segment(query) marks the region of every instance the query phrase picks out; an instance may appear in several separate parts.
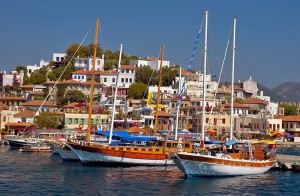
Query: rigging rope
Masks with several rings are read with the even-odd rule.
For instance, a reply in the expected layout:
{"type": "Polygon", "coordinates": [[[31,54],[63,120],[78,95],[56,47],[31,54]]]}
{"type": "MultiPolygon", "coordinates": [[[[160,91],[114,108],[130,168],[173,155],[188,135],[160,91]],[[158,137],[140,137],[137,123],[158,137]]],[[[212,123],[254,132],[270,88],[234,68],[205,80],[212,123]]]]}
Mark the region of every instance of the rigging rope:
{"type": "MultiPolygon", "coordinates": [[[[196,40],[194,46],[191,58],[188,66],[186,75],[185,75],[181,90],[179,94],[178,93],[178,98],[175,111],[171,122],[170,131],[173,131],[173,125],[178,111],[181,99],[183,94],[185,90],[185,84],[187,80],[189,72],[190,72],[192,63],[193,61],[195,52],[198,44],[198,40],[199,40],[202,28],[204,21],[204,17],[200,28],[198,32],[196,40]]],[[[179,79],[181,80],[181,75],[179,79]]]]}
{"type": "MultiPolygon", "coordinates": [[[[90,32],[93,27],[94,27],[94,23],[93,23],[88,31],[85,35],[83,39],[77,49],[68,63],[57,80],[52,88],[49,92],[45,99],[44,99],[42,103],[32,118],[32,122],[33,122],[35,117],[36,117],[38,112],[41,110],[42,106],[43,106],[50,95],[55,88],[57,84],[60,80],[63,75],[70,64],[73,60],[75,56],[85,40],[87,36],[90,32]]],[[[26,130],[29,125],[29,122],[24,129],[24,131],[26,130]]]]}
{"type": "MultiPolygon", "coordinates": [[[[218,91],[219,86],[222,75],[223,69],[225,62],[227,54],[227,52],[229,45],[231,35],[232,31],[232,29],[229,34],[229,36],[226,47],[225,52],[222,63],[221,68],[220,74],[218,79],[217,86],[217,90],[215,92],[213,98],[214,96],[213,103],[215,103],[217,91],[218,91]]],[[[212,113],[214,105],[213,104],[210,111],[209,122],[209,126],[211,125],[211,121],[212,113]]]]}

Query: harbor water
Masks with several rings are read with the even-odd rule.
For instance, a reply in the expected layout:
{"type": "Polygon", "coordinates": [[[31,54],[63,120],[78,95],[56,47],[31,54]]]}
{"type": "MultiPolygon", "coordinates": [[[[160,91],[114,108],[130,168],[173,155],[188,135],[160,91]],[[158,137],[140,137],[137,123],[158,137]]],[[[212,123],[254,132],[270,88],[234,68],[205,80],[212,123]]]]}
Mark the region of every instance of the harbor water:
{"type": "MultiPolygon", "coordinates": [[[[197,177],[189,178],[185,177],[175,166],[161,167],[116,167],[112,168],[108,167],[98,167],[84,166],[79,162],[63,162],[59,155],[48,153],[19,152],[18,150],[13,150],[3,144],[0,148],[0,195],[104,195],[206,195],[299,195],[300,190],[298,183],[300,180],[300,173],[285,171],[271,170],[264,174],[221,178],[201,178],[197,177]]],[[[295,155],[300,155],[300,151],[296,149],[278,149],[283,152],[295,155]]]]}

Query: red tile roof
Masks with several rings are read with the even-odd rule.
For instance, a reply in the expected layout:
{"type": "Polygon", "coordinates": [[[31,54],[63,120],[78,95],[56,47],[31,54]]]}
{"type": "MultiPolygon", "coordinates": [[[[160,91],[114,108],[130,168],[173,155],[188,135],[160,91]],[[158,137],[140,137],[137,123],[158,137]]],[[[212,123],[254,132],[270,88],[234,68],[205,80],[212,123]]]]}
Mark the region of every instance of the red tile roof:
{"type": "Polygon", "coordinates": [[[124,69],[133,70],[137,69],[133,66],[135,65],[121,65],[120,69],[124,69]]]}
{"type": "Polygon", "coordinates": [[[33,85],[23,85],[25,86],[20,86],[20,88],[28,88],[32,89],[33,87],[33,85]]]}
{"type": "Polygon", "coordinates": [[[11,127],[27,127],[25,126],[30,127],[36,126],[32,123],[20,122],[8,122],[4,124],[6,125],[4,126],[8,126],[9,125],[11,127]]]}
{"type": "Polygon", "coordinates": [[[282,119],[282,122],[300,122],[300,115],[296,116],[276,116],[273,118],[278,119],[282,119]]]}
{"type": "Polygon", "coordinates": [[[0,109],[4,110],[8,110],[9,108],[9,106],[5,104],[1,103],[0,104],[0,109]]]}
{"type": "MultiPolygon", "coordinates": [[[[41,106],[44,101],[45,100],[32,100],[30,101],[29,101],[23,104],[23,106],[41,106]]],[[[56,107],[57,105],[56,106],[53,102],[49,101],[45,101],[46,102],[42,105],[44,106],[49,106],[56,107]]]]}
{"type": "Polygon", "coordinates": [[[246,99],[245,98],[244,103],[249,104],[257,104],[264,105],[268,105],[268,103],[259,99],[255,98],[248,98],[250,99],[246,99]]]}
{"type": "Polygon", "coordinates": [[[173,115],[169,113],[161,111],[159,111],[158,114],[158,116],[165,117],[172,117],[173,115]]]}
{"type": "Polygon", "coordinates": [[[35,112],[27,110],[23,110],[25,111],[22,111],[18,113],[15,114],[14,117],[33,117],[35,114],[35,112]]]}
{"type": "Polygon", "coordinates": [[[1,96],[0,101],[26,101],[26,98],[22,97],[2,97],[1,96]]]}
{"type": "Polygon", "coordinates": [[[29,93],[29,94],[34,95],[45,95],[45,92],[41,91],[32,91],[30,92],[29,93]]]}
{"type": "MultiPolygon", "coordinates": [[[[233,102],[233,107],[236,108],[249,108],[251,107],[244,104],[234,103],[233,102]]],[[[222,105],[225,107],[231,107],[231,104],[229,103],[227,103],[222,105]]]]}
{"type": "MultiPolygon", "coordinates": [[[[95,71],[94,74],[97,75],[114,75],[116,74],[116,70],[108,70],[106,71],[95,71]]],[[[90,70],[78,70],[72,73],[73,75],[76,74],[91,75],[92,75],[92,71],[90,70]]]]}
{"type": "Polygon", "coordinates": [[[159,60],[158,58],[154,57],[149,57],[144,60],[146,60],[150,61],[159,60]]]}

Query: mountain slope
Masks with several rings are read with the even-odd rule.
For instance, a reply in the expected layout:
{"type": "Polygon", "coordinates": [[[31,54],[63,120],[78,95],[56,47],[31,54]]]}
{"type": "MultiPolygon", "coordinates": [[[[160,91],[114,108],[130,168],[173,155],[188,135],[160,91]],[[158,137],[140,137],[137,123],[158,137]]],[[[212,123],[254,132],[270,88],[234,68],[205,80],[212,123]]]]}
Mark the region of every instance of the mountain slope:
{"type": "Polygon", "coordinates": [[[300,100],[300,83],[286,82],[274,88],[273,91],[275,92],[284,98],[284,100],[292,102],[299,102],[300,100]]]}
{"type": "Polygon", "coordinates": [[[263,91],[263,95],[268,96],[272,97],[271,98],[272,103],[273,102],[288,101],[290,101],[285,98],[287,97],[282,96],[279,92],[273,89],[271,89],[261,84],[259,84],[258,87],[258,96],[262,90],[263,91]]]}

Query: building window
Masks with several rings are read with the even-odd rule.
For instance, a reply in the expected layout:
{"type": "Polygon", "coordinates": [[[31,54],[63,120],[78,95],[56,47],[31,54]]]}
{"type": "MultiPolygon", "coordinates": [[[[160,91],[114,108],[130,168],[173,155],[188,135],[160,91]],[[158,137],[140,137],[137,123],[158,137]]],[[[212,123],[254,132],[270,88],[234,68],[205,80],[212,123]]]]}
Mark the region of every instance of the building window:
{"type": "Polygon", "coordinates": [[[124,83],[124,78],[121,78],[121,82],[124,83]]]}
{"type": "Polygon", "coordinates": [[[84,119],[80,119],[80,123],[83,124],[84,124],[84,119]]]}
{"type": "Polygon", "coordinates": [[[97,63],[97,65],[100,65],[100,60],[98,60],[97,63]]]}
{"type": "Polygon", "coordinates": [[[75,119],[74,124],[78,124],[78,119],[76,118],[75,117],[74,121],[75,119]]]}
{"type": "MultiPolygon", "coordinates": [[[[77,77],[78,76],[74,75],[74,79],[77,79],[77,77]]],[[[80,78],[80,77],[79,76],[79,78],[80,78]]]]}
{"type": "Polygon", "coordinates": [[[126,73],[129,73],[129,70],[127,68],[126,73]]]}
{"type": "Polygon", "coordinates": [[[225,124],[226,122],[225,118],[222,119],[222,124],[225,124]]]}
{"type": "Polygon", "coordinates": [[[126,83],[128,83],[128,78],[125,79],[126,83]]]}
{"type": "Polygon", "coordinates": [[[69,125],[70,124],[72,123],[72,119],[70,117],[68,120],[69,125]]]}
{"type": "Polygon", "coordinates": [[[104,78],[104,82],[107,82],[107,78],[104,78]]]}
{"type": "Polygon", "coordinates": [[[115,83],[115,78],[112,78],[112,82],[115,83]]]}
{"type": "Polygon", "coordinates": [[[134,82],[133,81],[131,77],[129,80],[130,80],[130,83],[134,82]]]}

